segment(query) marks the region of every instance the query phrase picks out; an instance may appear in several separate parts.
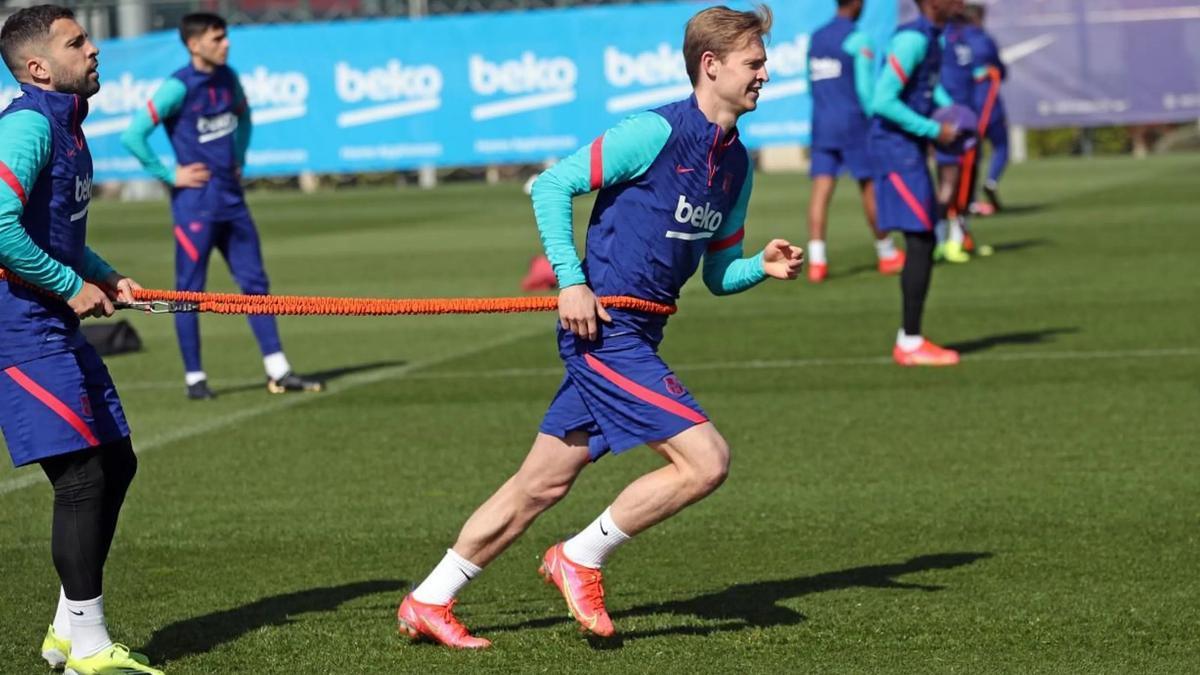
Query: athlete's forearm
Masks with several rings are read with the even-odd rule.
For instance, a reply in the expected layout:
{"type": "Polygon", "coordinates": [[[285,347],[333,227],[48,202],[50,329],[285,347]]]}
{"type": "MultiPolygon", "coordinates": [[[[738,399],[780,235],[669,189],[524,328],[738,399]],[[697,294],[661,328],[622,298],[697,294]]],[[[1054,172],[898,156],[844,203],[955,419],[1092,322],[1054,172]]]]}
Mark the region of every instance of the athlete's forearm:
{"type": "Polygon", "coordinates": [[[69,267],[55,260],[34,242],[19,222],[19,213],[14,214],[11,210],[0,207],[0,265],[12,272],[25,281],[52,292],[64,298],[69,299],[78,293],[83,284],[82,278],[69,267]]]}
{"type": "Polygon", "coordinates": [[[82,274],[85,279],[95,281],[106,281],[111,275],[115,274],[115,269],[106,261],[91,249],[85,246],[84,257],[82,267],[82,274]]]}
{"type": "Polygon", "coordinates": [[[857,31],[844,42],[843,49],[853,57],[855,84],[856,95],[865,115],[871,116],[872,100],[875,83],[875,55],[865,34],[857,31]]]}
{"type": "Polygon", "coordinates": [[[148,138],[158,124],[178,113],[186,96],[186,86],[173,76],[163,81],[146,105],[135,111],[130,125],[121,136],[122,143],[139,161],[148,173],[169,185],[174,185],[175,179],[174,172],[164,165],[149,145],[148,138]]]}
{"type": "Polygon", "coordinates": [[[937,138],[941,127],[936,121],[918,114],[900,100],[900,95],[913,71],[925,56],[927,45],[925,37],[915,32],[905,31],[894,36],[888,55],[888,60],[878,78],[872,100],[872,110],[875,115],[888,119],[910,134],[930,138],[937,138]]]}
{"type": "Polygon", "coordinates": [[[726,295],[739,293],[755,286],[767,278],[763,265],[763,252],[749,258],[742,258],[742,249],[740,245],[715,253],[706,254],[702,273],[705,284],[714,295],[726,295]]]}

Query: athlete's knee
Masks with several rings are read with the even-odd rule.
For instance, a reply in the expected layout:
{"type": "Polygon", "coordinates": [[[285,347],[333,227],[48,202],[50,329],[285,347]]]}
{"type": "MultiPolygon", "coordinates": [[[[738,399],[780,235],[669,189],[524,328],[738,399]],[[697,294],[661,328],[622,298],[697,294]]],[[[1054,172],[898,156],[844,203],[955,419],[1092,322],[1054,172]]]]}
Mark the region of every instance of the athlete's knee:
{"type": "Polygon", "coordinates": [[[720,487],[726,480],[730,469],[731,453],[727,442],[718,435],[713,438],[707,439],[702,447],[693,452],[685,472],[691,490],[699,497],[710,494],[720,487]]]}

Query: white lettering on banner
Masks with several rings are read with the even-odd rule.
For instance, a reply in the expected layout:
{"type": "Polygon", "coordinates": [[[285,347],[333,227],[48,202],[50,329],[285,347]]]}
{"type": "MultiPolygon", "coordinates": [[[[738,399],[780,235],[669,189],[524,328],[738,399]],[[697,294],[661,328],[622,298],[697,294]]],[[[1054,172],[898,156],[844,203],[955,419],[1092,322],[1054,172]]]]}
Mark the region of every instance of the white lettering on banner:
{"type": "Polygon", "coordinates": [[[544,153],[569,152],[579,147],[578,137],[569,135],[547,136],[523,137],[494,139],[477,139],[473,146],[475,151],[483,154],[520,153],[544,153]]]}
{"type": "Polygon", "coordinates": [[[634,86],[649,87],[607,98],[605,105],[607,112],[620,113],[642,109],[686,97],[692,91],[681,50],[673,48],[669,43],[662,42],[652,51],[627,53],[614,46],[607,46],[604,51],[604,69],[606,81],[613,87],[624,89],[634,86]]]}
{"type": "Polygon", "coordinates": [[[812,82],[839,78],[842,74],[842,64],[840,60],[835,58],[814,57],[809,60],[810,78],[812,82]]]}
{"type": "Polygon", "coordinates": [[[1165,110],[1170,110],[1200,108],[1200,92],[1194,93],[1170,93],[1164,94],[1162,104],[1165,110]]]}
{"type": "Polygon", "coordinates": [[[1066,99],[1052,101],[1042,100],[1038,102],[1037,107],[1039,115],[1044,116],[1067,115],[1089,115],[1126,112],[1131,106],[1130,101],[1126,99],[1066,99]]]}
{"type": "Polygon", "coordinates": [[[338,62],[335,66],[335,91],[341,101],[352,104],[369,101],[380,104],[341,113],[337,116],[337,125],[343,128],[363,125],[432,111],[441,108],[441,94],[444,84],[444,76],[439,69],[431,65],[407,66],[397,59],[389,59],[383,67],[359,70],[344,62],[338,62]]]}
{"type": "Polygon", "coordinates": [[[576,98],[575,85],[578,78],[578,69],[574,61],[565,57],[539,58],[533,51],[525,51],[519,59],[496,62],[489,61],[479,54],[472,54],[468,60],[469,82],[473,91],[480,96],[507,94],[509,98],[476,105],[472,109],[472,119],[479,121],[543,109],[571,102],[576,98]]]}
{"type": "Polygon", "coordinates": [[[346,146],[339,148],[339,157],[344,160],[351,161],[378,160],[391,160],[417,158],[426,159],[435,159],[441,156],[444,151],[441,143],[404,143],[396,144],[365,146],[346,146]]]}
{"type": "Polygon", "coordinates": [[[163,78],[142,80],[134,78],[131,72],[123,72],[114,80],[106,80],[98,93],[89,99],[89,106],[92,112],[92,119],[83,125],[84,134],[91,139],[123,132],[132,120],[132,113],[145,107],[147,102],[162,83],[163,78]],[[110,117],[97,119],[97,113],[110,117]]]}
{"type": "Polygon", "coordinates": [[[252,114],[252,123],[256,125],[264,125],[303,117],[307,115],[307,102],[310,91],[309,81],[303,73],[294,71],[273,72],[260,65],[241,75],[240,80],[252,114]]]}
{"type": "Polygon", "coordinates": [[[0,110],[1,110],[7,107],[11,101],[23,94],[18,86],[0,86],[0,110]]]}
{"type": "Polygon", "coordinates": [[[690,224],[694,227],[705,230],[710,233],[715,233],[719,228],[723,220],[723,214],[718,210],[711,208],[710,203],[706,202],[703,206],[694,206],[688,202],[685,196],[680,194],[674,215],[675,221],[684,224],[690,224]]]}
{"type": "Polygon", "coordinates": [[[248,150],[246,162],[250,166],[258,166],[284,164],[306,164],[309,160],[309,153],[307,149],[297,148],[293,149],[248,150]]]}

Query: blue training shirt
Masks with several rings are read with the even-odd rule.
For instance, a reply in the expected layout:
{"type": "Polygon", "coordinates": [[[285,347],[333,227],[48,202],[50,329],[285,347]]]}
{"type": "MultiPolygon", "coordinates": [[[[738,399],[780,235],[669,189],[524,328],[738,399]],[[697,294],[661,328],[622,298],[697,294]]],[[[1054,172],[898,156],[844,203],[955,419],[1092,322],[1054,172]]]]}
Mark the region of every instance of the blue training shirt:
{"type": "Polygon", "coordinates": [[[812,146],[820,148],[837,148],[865,144],[869,123],[871,100],[874,87],[874,55],[868,37],[848,18],[835,15],[834,19],[813,33],[809,47],[809,80],[813,104],[812,115],[812,146]]]}
{"type": "Polygon", "coordinates": [[[973,48],[967,37],[968,25],[956,22],[949,23],[943,32],[944,48],[940,77],[940,82],[954,103],[975,109],[975,59],[973,55],[973,48]]]}
{"type": "MultiPolygon", "coordinates": [[[[735,128],[726,133],[705,118],[694,96],[657,109],[633,115],[542,174],[533,186],[533,204],[539,232],[561,287],[587,283],[597,295],[625,295],[663,303],[675,303],[684,284],[704,261],[703,280],[714,294],[737,293],[766,279],[761,255],[742,259],[745,215],[752,187],[752,166],[735,128]],[[571,224],[571,197],[599,189],[589,222],[585,259],[581,262],[575,250],[571,224]]],[[[611,326],[603,326],[604,335],[636,334],[658,344],[668,317],[613,309],[611,326]]]]}
{"type": "Polygon", "coordinates": [[[877,81],[872,104],[874,114],[869,139],[871,153],[881,171],[885,172],[924,169],[929,140],[937,138],[941,126],[930,117],[936,108],[951,103],[949,96],[939,84],[942,56],[941,30],[922,15],[915,20],[900,26],[891,40],[886,62],[877,81]]]}
{"type": "Polygon", "coordinates": [[[47,91],[23,83],[21,93],[0,115],[0,265],[43,291],[39,291],[13,283],[0,283],[0,368],[82,346],[78,319],[65,301],[79,292],[84,280],[105,281],[114,269],[85,245],[92,186],[92,159],[81,125],[89,110],[85,99],[77,95],[47,91]]]}
{"type": "Polygon", "coordinates": [[[162,164],[150,149],[146,140],[159,123],[164,125],[178,164],[204,163],[211,172],[211,179],[204,187],[172,190],[173,210],[202,220],[230,218],[240,214],[245,208],[240,176],[251,134],[251,117],[245,94],[235,72],[227,66],[219,66],[211,72],[203,72],[189,64],[168,77],[143,108],[138,111],[122,138],[123,143],[139,160],[149,173],[173,186],[174,174],[162,164]]]}
{"type": "Polygon", "coordinates": [[[973,107],[979,113],[981,125],[988,127],[1005,122],[1006,112],[1000,93],[1001,84],[1007,75],[1006,65],[1001,60],[999,50],[993,38],[982,28],[971,25],[966,32],[966,39],[971,46],[974,60],[975,98],[973,107]]]}

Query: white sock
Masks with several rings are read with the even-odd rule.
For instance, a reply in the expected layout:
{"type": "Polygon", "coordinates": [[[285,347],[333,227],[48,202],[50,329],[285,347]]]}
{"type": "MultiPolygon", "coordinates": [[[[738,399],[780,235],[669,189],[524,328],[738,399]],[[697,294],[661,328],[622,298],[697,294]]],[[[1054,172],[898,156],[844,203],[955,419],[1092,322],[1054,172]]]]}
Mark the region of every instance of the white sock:
{"type": "Polygon", "coordinates": [[[890,236],[885,236],[875,241],[875,248],[878,258],[882,260],[892,258],[897,254],[897,250],[890,236]]]}
{"type": "Polygon", "coordinates": [[[203,371],[189,371],[185,373],[185,382],[187,386],[191,386],[207,379],[207,374],[203,371]]]}
{"type": "Polygon", "coordinates": [[[937,244],[941,244],[946,241],[948,232],[949,226],[946,220],[941,220],[934,226],[935,239],[937,244]]]}
{"type": "Polygon", "coordinates": [[[609,555],[621,545],[630,539],[613,521],[610,506],[597,519],[578,534],[564,543],[563,553],[571,561],[590,568],[601,568],[609,555]]]}
{"type": "Polygon", "coordinates": [[[104,614],[103,595],[90,600],[80,601],[65,600],[71,626],[71,653],[73,657],[86,658],[112,646],[113,643],[108,633],[104,614]]]}
{"type": "Polygon", "coordinates": [[[826,242],[823,240],[809,240],[805,254],[808,263],[813,264],[827,264],[826,253],[826,242]]]}
{"type": "Polygon", "coordinates": [[[903,351],[908,352],[916,351],[923,343],[925,339],[920,335],[907,335],[902,328],[897,333],[896,345],[903,351]]]}
{"type": "Polygon", "coordinates": [[[268,355],[263,358],[263,362],[266,373],[272,379],[279,380],[292,371],[290,365],[284,353],[280,351],[268,355]]]}
{"type": "Polygon", "coordinates": [[[70,639],[72,634],[71,630],[70,615],[67,609],[67,600],[64,591],[60,585],[60,595],[53,623],[53,628],[58,637],[62,639],[70,639]]]}
{"type": "Polygon", "coordinates": [[[964,239],[964,228],[962,218],[953,218],[949,224],[949,237],[950,241],[959,244],[963,243],[964,239]]]}
{"type": "Polygon", "coordinates": [[[985,183],[985,187],[994,191],[997,187],[997,182],[992,180],[988,180],[985,183]]]}
{"type": "Polygon", "coordinates": [[[421,603],[437,605],[446,605],[456,596],[467,583],[481,573],[482,569],[464,558],[451,549],[447,549],[446,554],[425,580],[412,592],[413,598],[421,603]]]}

